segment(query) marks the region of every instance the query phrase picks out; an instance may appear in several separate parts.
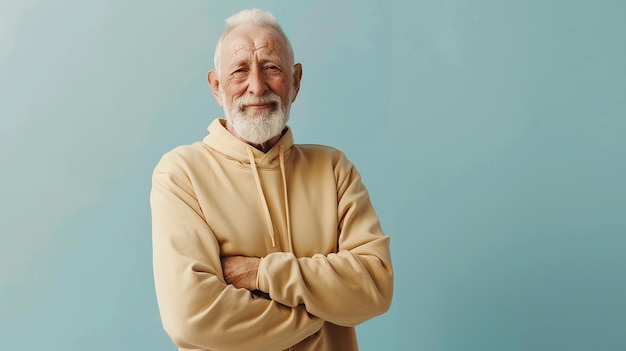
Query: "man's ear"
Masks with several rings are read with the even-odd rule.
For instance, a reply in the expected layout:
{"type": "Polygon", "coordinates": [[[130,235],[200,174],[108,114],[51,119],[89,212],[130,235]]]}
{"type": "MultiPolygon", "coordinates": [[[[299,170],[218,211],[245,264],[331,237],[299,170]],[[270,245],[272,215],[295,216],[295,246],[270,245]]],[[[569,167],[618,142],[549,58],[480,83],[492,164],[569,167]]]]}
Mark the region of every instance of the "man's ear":
{"type": "Polygon", "coordinates": [[[222,102],[222,100],[220,92],[220,83],[218,79],[218,75],[216,71],[214,70],[210,70],[207,74],[207,81],[212,91],[212,93],[218,104],[223,107],[222,102]]]}
{"type": "Polygon", "coordinates": [[[298,94],[300,88],[300,84],[302,76],[302,64],[298,63],[294,65],[294,69],[293,80],[294,88],[293,92],[292,101],[293,103],[295,101],[298,94]]]}

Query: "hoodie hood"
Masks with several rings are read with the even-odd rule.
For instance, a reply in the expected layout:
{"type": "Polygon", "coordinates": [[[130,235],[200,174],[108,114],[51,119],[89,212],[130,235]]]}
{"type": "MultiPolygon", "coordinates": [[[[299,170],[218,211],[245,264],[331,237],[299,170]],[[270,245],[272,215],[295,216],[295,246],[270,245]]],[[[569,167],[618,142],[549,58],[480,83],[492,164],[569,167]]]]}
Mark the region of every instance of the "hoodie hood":
{"type": "Polygon", "coordinates": [[[250,164],[249,150],[252,150],[256,167],[261,168],[280,168],[280,155],[281,145],[284,152],[283,157],[288,158],[293,142],[292,129],[288,127],[279,140],[271,149],[266,152],[261,151],[253,147],[239,139],[226,129],[226,119],[215,119],[208,127],[209,134],[203,140],[204,143],[222,154],[227,158],[240,163],[248,165],[250,164]]]}

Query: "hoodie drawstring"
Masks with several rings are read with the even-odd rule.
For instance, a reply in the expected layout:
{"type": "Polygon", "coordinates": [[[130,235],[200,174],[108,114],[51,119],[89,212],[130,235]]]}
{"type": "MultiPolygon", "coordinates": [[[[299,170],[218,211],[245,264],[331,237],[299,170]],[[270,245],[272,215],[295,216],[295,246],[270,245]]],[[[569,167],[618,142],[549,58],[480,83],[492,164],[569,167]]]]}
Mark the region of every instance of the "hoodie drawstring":
{"type": "Polygon", "coordinates": [[[286,173],[285,168],[284,145],[280,144],[279,147],[279,165],[281,172],[283,183],[283,187],[285,206],[286,223],[287,229],[289,248],[290,252],[294,252],[292,243],[291,230],[290,215],[288,198],[287,187],[286,173]]]}
{"type": "Polygon", "coordinates": [[[268,206],[263,192],[253,152],[251,147],[247,147],[247,151],[249,158],[250,163],[256,183],[259,196],[264,206],[266,221],[270,235],[272,243],[272,247],[276,247],[275,240],[275,235],[268,206]]]}
{"type": "MultiPolygon", "coordinates": [[[[257,188],[259,196],[262,202],[264,209],[266,220],[272,243],[272,247],[276,247],[275,238],[275,233],[268,205],[261,185],[260,178],[254,157],[253,151],[251,147],[247,147],[247,151],[257,188]]],[[[281,171],[283,196],[284,197],[287,234],[290,252],[293,252],[289,205],[288,198],[285,166],[284,145],[280,144],[279,147],[279,166],[281,171]]]]}

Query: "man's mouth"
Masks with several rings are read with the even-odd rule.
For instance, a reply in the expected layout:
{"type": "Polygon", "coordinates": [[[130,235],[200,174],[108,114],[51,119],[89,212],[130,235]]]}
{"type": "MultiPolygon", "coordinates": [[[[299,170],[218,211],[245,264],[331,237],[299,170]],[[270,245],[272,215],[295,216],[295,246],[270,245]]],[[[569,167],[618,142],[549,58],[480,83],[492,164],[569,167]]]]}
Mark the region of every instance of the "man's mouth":
{"type": "Polygon", "coordinates": [[[267,102],[269,103],[248,104],[243,106],[244,111],[245,110],[253,110],[257,111],[264,110],[272,110],[276,108],[276,103],[272,102],[267,102]]]}

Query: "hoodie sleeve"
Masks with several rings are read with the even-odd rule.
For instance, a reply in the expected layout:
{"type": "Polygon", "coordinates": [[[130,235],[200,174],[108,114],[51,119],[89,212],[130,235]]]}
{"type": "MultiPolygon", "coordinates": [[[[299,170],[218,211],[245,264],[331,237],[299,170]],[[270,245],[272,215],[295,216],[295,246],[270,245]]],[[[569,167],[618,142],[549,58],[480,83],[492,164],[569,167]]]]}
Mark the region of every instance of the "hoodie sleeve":
{"type": "MultiPolygon", "coordinates": [[[[338,252],[325,255],[318,254],[311,257],[296,257],[291,253],[278,252],[269,254],[261,262],[258,274],[259,289],[269,293],[272,299],[286,306],[297,306],[304,303],[308,312],[322,319],[341,326],[354,326],[385,312],[390,307],[393,291],[393,275],[389,245],[389,237],[383,235],[377,216],[372,206],[366,189],[356,169],[342,154],[335,168],[335,176],[337,183],[338,252]]],[[[308,233],[313,236],[320,233],[308,233]]]]}
{"type": "Polygon", "coordinates": [[[153,262],[155,285],[158,304],[164,328],[177,346],[193,349],[248,350],[269,350],[286,349],[318,331],[324,321],[309,314],[303,306],[287,306],[277,302],[254,296],[249,292],[226,284],[222,273],[219,244],[207,224],[189,180],[182,171],[161,168],[157,167],[154,171],[150,201],[151,205],[153,233],[153,262]]]}

